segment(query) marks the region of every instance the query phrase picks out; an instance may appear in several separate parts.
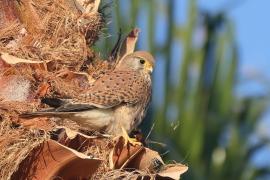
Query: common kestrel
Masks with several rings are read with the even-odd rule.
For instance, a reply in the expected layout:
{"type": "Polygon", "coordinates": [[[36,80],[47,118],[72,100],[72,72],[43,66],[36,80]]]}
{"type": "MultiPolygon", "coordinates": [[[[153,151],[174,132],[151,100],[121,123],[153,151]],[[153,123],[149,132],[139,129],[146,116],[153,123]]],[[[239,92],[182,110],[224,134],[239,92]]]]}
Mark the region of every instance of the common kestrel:
{"type": "MultiPolygon", "coordinates": [[[[63,118],[67,118],[77,123],[84,128],[114,135],[120,135],[123,131],[126,138],[128,138],[127,133],[129,133],[140,124],[144,116],[150,101],[151,93],[151,75],[155,62],[153,57],[150,53],[143,51],[137,51],[126,56],[117,64],[114,70],[105,74],[95,81],[85,93],[79,95],[74,99],[64,99],[46,98],[41,101],[55,108],[52,109],[23,114],[22,117],[45,116],[53,116],[63,118]]],[[[126,139],[126,140],[133,141],[130,139],[126,139]]]]}

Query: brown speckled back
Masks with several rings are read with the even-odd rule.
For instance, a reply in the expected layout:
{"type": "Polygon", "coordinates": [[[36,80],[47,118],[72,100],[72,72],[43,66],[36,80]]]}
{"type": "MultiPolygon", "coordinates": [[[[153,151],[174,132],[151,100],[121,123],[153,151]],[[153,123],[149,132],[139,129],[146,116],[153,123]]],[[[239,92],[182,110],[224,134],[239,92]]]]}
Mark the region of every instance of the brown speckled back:
{"type": "Polygon", "coordinates": [[[136,103],[145,101],[146,97],[150,95],[151,91],[151,86],[150,77],[145,78],[145,76],[151,76],[143,73],[139,73],[135,71],[114,71],[104,75],[96,81],[94,83],[90,88],[88,92],[78,97],[78,101],[85,103],[91,103],[105,107],[109,108],[110,107],[115,106],[121,103],[135,104],[136,103]]]}

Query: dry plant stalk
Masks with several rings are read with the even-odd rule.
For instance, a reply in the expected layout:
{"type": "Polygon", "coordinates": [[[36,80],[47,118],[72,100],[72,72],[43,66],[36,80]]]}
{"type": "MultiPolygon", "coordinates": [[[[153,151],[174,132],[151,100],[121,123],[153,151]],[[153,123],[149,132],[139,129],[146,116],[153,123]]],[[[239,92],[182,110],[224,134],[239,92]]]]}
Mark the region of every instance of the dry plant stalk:
{"type": "Polygon", "coordinates": [[[0,163],[1,170],[0,171],[0,176],[2,180],[2,178],[9,179],[12,175],[18,168],[20,164],[29,154],[35,147],[44,141],[48,138],[44,133],[42,134],[38,131],[30,131],[26,129],[22,128],[19,128],[13,129],[11,124],[12,123],[7,120],[5,120],[0,123],[0,163]]]}
{"type": "MultiPolygon", "coordinates": [[[[12,0],[13,6],[15,6],[19,16],[17,21],[12,21],[12,25],[9,24],[0,31],[0,51],[15,55],[20,58],[37,61],[52,61],[50,60],[58,61],[58,69],[62,68],[63,66],[78,71],[83,63],[87,58],[93,56],[93,52],[87,47],[96,41],[102,27],[104,23],[101,14],[97,12],[97,8],[93,8],[94,11],[81,14],[76,8],[72,1],[58,0],[60,1],[46,0],[47,1],[39,0],[25,0],[18,2],[12,0]]],[[[0,4],[4,8],[4,4],[0,4]]]]}

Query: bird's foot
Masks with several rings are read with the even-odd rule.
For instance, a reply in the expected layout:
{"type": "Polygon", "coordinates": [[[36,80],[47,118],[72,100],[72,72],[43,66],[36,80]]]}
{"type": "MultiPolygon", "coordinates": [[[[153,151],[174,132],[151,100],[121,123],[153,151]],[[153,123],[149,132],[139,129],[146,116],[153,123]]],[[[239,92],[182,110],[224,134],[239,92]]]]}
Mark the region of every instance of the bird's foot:
{"type": "Polygon", "coordinates": [[[123,145],[127,146],[127,144],[130,144],[134,146],[139,145],[139,146],[143,144],[136,139],[137,138],[124,137],[125,141],[125,144],[123,145]]]}
{"type": "Polygon", "coordinates": [[[122,135],[125,141],[124,144],[124,146],[128,146],[126,145],[130,144],[134,146],[139,145],[140,146],[143,144],[140,142],[135,138],[133,138],[129,137],[129,136],[126,130],[122,127],[122,129],[123,135],[122,135]]]}

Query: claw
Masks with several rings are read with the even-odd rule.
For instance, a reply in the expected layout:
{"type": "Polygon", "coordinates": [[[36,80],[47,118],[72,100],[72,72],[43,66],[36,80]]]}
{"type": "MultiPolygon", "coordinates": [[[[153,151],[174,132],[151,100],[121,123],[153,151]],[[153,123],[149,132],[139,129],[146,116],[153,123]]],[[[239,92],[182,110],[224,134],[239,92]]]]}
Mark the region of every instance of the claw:
{"type": "Polygon", "coordinates": [[[128,146],[126,145],[130,144],[134,146],[138,145],[142,145],[141,141],[140,143],[136,138],[130,138],[126,130],[122,127],[121,126],[123,135],[125,141],[124,146],[128,146]]]}

